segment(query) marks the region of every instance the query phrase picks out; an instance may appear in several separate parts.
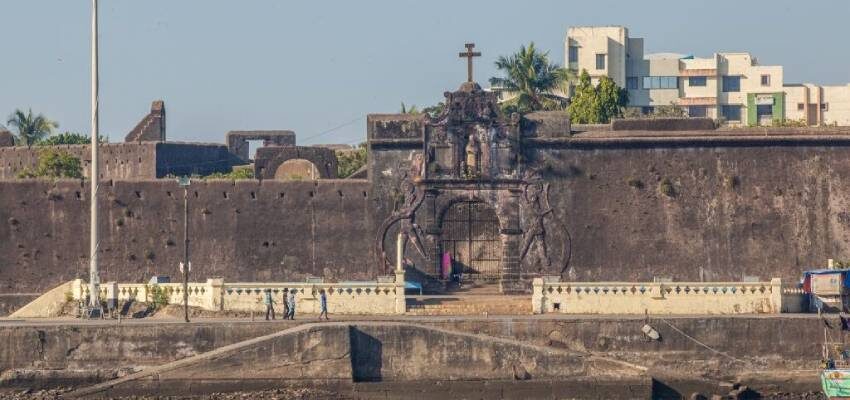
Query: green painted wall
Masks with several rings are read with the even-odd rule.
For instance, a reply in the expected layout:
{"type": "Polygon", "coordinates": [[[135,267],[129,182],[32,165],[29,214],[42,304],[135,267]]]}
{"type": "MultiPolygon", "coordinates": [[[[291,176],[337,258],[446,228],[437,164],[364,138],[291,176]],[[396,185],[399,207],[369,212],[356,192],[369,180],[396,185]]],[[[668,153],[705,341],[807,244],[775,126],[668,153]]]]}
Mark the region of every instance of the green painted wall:
{"type": "Polygon", "coordinates": [[[758,125],[757,108],[755,102],[756,94],[750,92],[747,96],[747,124],[751,126],[758,125]]]}
{"type": "MultiPolygon", "coordinates": [[[[772,94],[773,99],[772,116],[772,120],[777,120],[784,121],[785,117],[785,92],[777,92],[772,94]]],[[[757,112],[756,98],[759,94],[755,93],[747,93],[747,124],[751,126],[756,126],[759,124],[757,112]]]]}
{"type": "Polygon", "coordinates": [[[784,112],[785,108],[785,93],[783,92],[773,93],[774,100],[773,111],[772,109],[773,115],[773,120],[785,121],[785,116],[784,112]]]}

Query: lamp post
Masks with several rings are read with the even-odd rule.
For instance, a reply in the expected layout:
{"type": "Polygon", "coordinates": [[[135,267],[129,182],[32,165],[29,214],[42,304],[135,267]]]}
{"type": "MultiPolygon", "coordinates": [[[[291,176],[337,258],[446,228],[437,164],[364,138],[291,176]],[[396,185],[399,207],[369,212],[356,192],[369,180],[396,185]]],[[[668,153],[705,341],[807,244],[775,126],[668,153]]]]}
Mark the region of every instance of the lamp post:
{"type": "Polygon", "coordinates": [[[189,177],[183,176],[178,179],[178,183],[184,190],[184,254],[183,261],[181,264],[181,271],[183,275],[183,295],[184,317],[184,321],[188,323],[189,322],[188,305],[188,278],[191,265],[189,259],[189,205],[188,189],[191,183],[189,177]]]}
{"type": "Polygon", "coordinates": [[[97,197],[99,181],[98,146],[99,124],[99,95],[98,54],[98,0],[92,0],[91,53],[91,151],[90,182],[91,189],[90,196],[90,265],[89,288],[89,317],[99,316],[101,313],[99,295],[98,251],[99,246],[98,205],[97,197]]]}

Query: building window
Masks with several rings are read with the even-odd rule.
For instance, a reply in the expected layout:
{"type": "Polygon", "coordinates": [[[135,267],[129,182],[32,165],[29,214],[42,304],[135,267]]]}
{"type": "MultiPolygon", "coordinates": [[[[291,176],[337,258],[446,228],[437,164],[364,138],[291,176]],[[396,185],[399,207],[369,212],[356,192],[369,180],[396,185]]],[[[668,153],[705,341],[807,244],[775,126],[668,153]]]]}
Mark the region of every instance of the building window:
{"type": "Polygon", "coordinates": [[[826,111],[830,110],[829,109],[829,103],[822,103],[821,106],[821,110],[826,111]]]}
{"type": "Polygon", "coordinates": [[[643,106],[645,107],[641,107],[641,114],[646,115],[650,115],[654,113],[654,107],[650,106],[643,106]]]}
{"type": "Polygon", "coordinates": [[[721,108],[721,113],[724,119],[728,121],[741,121],[741,105],[723,105],[721,108]]]}
{"type": "Polygon", "coordinates": [[[723,76],[723,92],[740,92],[740,76],[723,76]]]}
{"type": "Polygon", "coordinates": [[[678,89],[678,77],[672,76],[651,76],[649,77],[643,77],[643,89],[678,89]]]}
{"type": "Polygon", "coordinates": [[[596,54],[596,69],[599,70],[603,70],[605,69],[606,55],[607,54],[596,54]]]}
{"type": "Polygon", "coordinates": [[[805,104],[803,103],[798,103],[797,106],[797,110],[799,111],[803,111],[805,108],[805,104]]]}
{"type": "Polygon", "coordinates": [[[629,89],[634,90],[639,89],[639,82],[638,77],[627,77],[626,80],[626,85],[627,89],[629,89]]]}
{"type": "Polygon", "coordinates": [[[761,75],[761,86],[770,86],[770,75],[761,75]]]}
{"type": "Polygon", "coordinates": [[[702,118],[707,116],[707,107],[705,106],[689,106],[688,109],[688,116],[694,118],[698,117],[702,118]]]}
{"type": "Polygon", "coordinates": [[[773,114],[773,105],[757,105],[756,108],[756,114],[760,121],[763,117],[767,118],[771,118],[773,114]]]}
{"type": "Polygon", "coordinates": [[[688,78],[688,82],[689,86],[694,87],[703,87],[707,85],[707,77],[705,76],[693,76],[688,78]]]}
{"type": "Polygon", "coordinates": [[[577,63],[578,61],[578,47],[576,46],[569,46],[568,49],[568,62],[571,63],[577,63]]]}

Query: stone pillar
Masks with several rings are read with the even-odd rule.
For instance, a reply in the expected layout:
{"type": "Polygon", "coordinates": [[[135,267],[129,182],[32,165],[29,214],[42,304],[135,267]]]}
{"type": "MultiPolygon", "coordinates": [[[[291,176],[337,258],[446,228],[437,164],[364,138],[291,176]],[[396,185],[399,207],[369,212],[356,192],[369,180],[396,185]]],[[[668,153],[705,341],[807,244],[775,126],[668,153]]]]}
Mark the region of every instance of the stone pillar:
{"type": "Polygon", "coordinates": [[[533,314],[542,314],[546,312],[546,306],[544,305],[545,299],[544,290],[544,282],[542,278],[534,278],[532,285],[532,306],[533,314]]]}
{"type": "Polygon", "coordinates": [[[770,282],[770,304],[771,308],[770,313],[778,314],[783,312],[782,295],[782,284],[780,278],[772,278],[770,282]]]}
{"type": "Polygon", "coordinates": [[[84,297],[83,290],[84,283],[83,283],[82,279],[76,279],[72,281],[71,292],[72,290],[72,295],[75,300],[79,300],[83,298],[84,297]]]}
{"type": "Polygon", "coordinates": [[[432,268],[431,269],[435,276],[439,276],[440,272],[442,256],[440,251],[439,234],[440,236],[439,222],[436,215],[436,200],[438,193],[436,190],[425,190],[425,197],[421,211],[422,220],[427,242],[431,243],[430,247],[427,243],[423,244],[427,249],[429,260],[431,265],[422,269],[432,268]]]}
{"type": "Polygon", "coordinates": [[[500,287],[500,291],[505,294],[516,293],[526,293],[528,288],[521,280],[521,263],[520,254],[522,242],[522,231],[520,225],[520,201],[522,190],[516,189],[511,189],[507,196],[501,196],[502,209],[503,215],[500,216],[501,225],[502,257],[500,287]]]}
{"type": "Polygon", "coordinates": [[[395,282],[395,314],[402,315],[406,313],[406,307],[405,284],[405,274],[403,270],[399,271],[397,270],[395,274],[396,277],[395,282]]]}
{"type": "Polygon", "coordinates": [[[400,271],[404,271],[404,265],[403,267],[404,259],[403,257],[404,253],[404,233],[400,233],[397,235],[396,248],[396,274],[400,271]]]}
{"type": "Polygon", "coordinates": [[[517,234],[511,234],[503,232],[500,236],[501,237],[502,247],[500,288],[500,292],[504,294],[512,294],[525,293],[527,291],[520,279],[520,262],[519,255],[522,236],[517,234]]]}
{"type": "Polygon", "coordinates": [[[206,292],[205,307],[206,309],[212,311],[223,311],[224,282],[222,278],[215,278],[213,279],[207,279],[206,286],[207,294],[206,292]]]}

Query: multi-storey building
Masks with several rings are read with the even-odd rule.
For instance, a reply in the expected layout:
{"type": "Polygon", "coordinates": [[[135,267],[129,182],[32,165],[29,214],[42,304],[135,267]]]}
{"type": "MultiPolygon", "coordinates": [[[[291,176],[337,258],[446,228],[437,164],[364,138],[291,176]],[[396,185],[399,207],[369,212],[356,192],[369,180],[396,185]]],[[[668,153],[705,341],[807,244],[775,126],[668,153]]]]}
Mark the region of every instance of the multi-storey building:
{"type": "Polygon", "coordinates": [[[720,52],[706,58],[670,53],[644,54],[644,38],[630,38],[628,29],[620,26],[570,27],[565,42],[566,66],[576,72],[586,70],[596,83],[601,76],[610,77],[616,84],[629,90],[629,107],[639,108],[646,115],[659,106],[677,105],[684,108],[690,116],[722,119],[730,124],[769,125],[776,121],[793,120],[802,121],[809,125],[837,124],[850,126],[850,85],[836,86],[823,86],[812,84],[784,84],[783,66],[763,66],[749,53],[720,52]]]}

